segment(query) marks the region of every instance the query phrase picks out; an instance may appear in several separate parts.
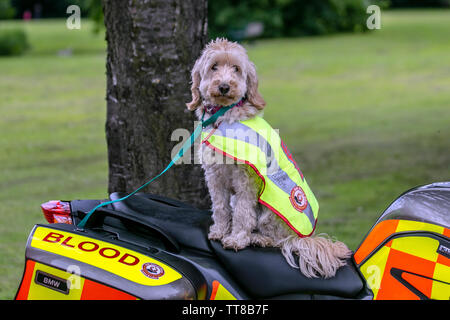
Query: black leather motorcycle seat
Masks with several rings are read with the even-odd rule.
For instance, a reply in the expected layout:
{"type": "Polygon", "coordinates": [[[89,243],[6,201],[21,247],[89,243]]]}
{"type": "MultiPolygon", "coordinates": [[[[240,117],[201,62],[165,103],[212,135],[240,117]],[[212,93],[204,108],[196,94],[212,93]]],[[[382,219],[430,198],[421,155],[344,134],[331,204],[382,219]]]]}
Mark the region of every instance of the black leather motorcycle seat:
{"type": "MultiPolygon", "coordinates": [[[[156,195],[143,193],[134,195],[127,199],[112,204],[115,210],[125,212],[160,228],[179,243],[182,246],[196,249],[216,255],[219,260],[234,278],[239,285],[252,297],[259,298],[269,298],[283,295],[303,293],[308,294],[314,294],[353,298],[363,289],[364,285],[357,271],[353,266],[352,261],[348,260],[348,265],[340,268],[337,272],[336,276],[330,279],[314,278],[307,278],[301,274],[299,270],[289,266],[279,250],[275,248],[265,248],[249,247],[239,251],[229,250],[224,249],[220,242],[209,241],[207,237],[208,229],[212,222],[210,211],[200,210],[182,202],[156,195]]],[[[125,193],[114,193],[109,196],[112,201],[125,196],[125,193]]]]}
{"type": "MultiPolygon", "coordinates": [[[[116,202],[111,205],[116,210],[131,214],[161,229],[178,242],[180,245],[208,252],[212,251],[207,235],[208,226],[212,223],[211,212],[195,208],[185,203],[175,200],[156,195],[144,193],[138,193],[122,201],[116,202]]],[[[110,200],[116,200],[126,196],[126,193],[116,193],[110,195],[110,200]]]]}
{"type": "Polygon", "coordinates": [[[324,295],[329,295],[346,298],[354,298],[364,287],[362,280],[352,262],[349,258],[347,265],[338,270],[335,277],[327,279],[321,278],[306,278],[300,271],[289,266],[279,249],[275,248],[261,248],[249,247],[239,251],[229,250],[224,249],[220,243],[216,241],[211,241],[214,251],[224,266],[249,295],[256,298],[267,298],[290,294],[300,293],[324,295]]]}

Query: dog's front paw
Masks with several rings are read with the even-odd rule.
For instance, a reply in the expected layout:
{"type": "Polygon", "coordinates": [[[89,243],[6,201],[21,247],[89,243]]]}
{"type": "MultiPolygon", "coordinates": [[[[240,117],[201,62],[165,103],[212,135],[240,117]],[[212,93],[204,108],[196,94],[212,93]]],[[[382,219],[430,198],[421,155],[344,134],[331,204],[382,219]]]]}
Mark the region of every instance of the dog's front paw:
{"type": "Polygon", "coordinates": [[[275,243],[272,238],[269,237],[261,234],[251,234],[251,244],[261,247],[274,247],[275,245],[275,243]]]}
{"type": "Polygon", "coordinates": [[[233,249],[236,251],[244,248],[250,245],[250,240],[251,240],[249,235],[245,233],[240,233],[236,234],[231,234],[222,239],[222,243],[224,248],[229,249],[233,249]]]}
{"type": "Polygon", "coordinates": [[[226,231],[222,228],[215,224],[211,226],[210,231],[208,235],[208,239],[211,240],[219,240],[219,241],[223,239],[226,233],[226,231]]]}

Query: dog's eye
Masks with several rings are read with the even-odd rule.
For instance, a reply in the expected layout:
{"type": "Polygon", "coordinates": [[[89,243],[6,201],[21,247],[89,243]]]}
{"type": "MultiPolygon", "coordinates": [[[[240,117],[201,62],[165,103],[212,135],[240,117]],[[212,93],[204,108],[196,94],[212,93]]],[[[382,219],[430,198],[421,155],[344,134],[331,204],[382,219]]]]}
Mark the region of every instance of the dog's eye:
{"type": "Polygon", "coordinates": [[[216,71],[217,69],[217,63],[216,63],[212,65],[211,70],[216,71]]]}
{"type": "Polygon", "coordinates": [[[239,67],[235,65],[233,67],[235,72],[239,72],[239,67]]]}

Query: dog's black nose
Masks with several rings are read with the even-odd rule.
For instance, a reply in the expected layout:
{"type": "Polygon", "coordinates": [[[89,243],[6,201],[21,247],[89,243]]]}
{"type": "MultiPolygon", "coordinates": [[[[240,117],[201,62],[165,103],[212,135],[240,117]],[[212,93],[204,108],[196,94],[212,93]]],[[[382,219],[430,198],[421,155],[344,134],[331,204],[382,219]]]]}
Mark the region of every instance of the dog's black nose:
{"type": "Polygon", "coordinates": [[[223,95],[229,92],[230,86],[227,84],[220,84],[218,88],[219,88],[220,93],[223,95]]]}

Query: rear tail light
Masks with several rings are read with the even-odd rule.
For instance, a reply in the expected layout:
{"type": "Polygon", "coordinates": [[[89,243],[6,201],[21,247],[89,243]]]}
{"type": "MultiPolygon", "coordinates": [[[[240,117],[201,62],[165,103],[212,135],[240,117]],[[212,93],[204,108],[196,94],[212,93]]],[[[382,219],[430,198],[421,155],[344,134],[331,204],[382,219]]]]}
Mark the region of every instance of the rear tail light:
{"type": "Polygon", "coordinates": [[[69,202],[67,202],[56,200],[52,200],[45,203],[41,204],[41,208],[46,219],[50,223],[61,223],[72,224],[71,211],[69,202]]]}

